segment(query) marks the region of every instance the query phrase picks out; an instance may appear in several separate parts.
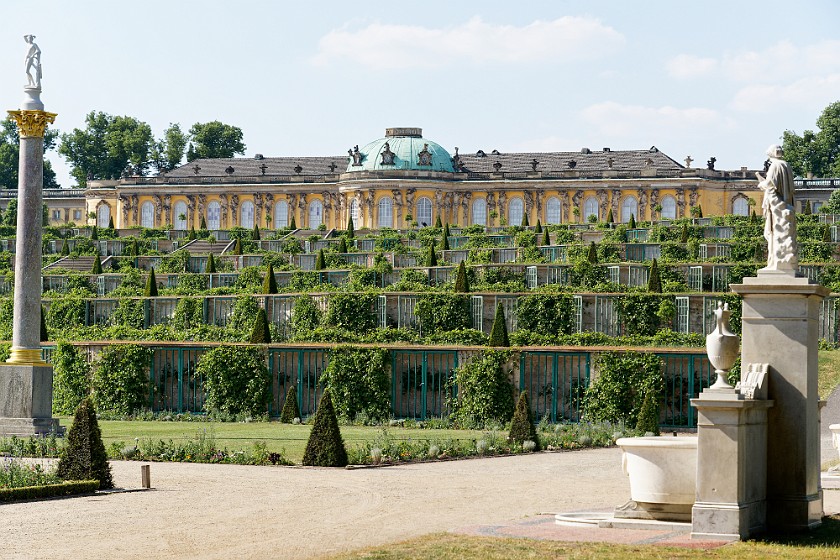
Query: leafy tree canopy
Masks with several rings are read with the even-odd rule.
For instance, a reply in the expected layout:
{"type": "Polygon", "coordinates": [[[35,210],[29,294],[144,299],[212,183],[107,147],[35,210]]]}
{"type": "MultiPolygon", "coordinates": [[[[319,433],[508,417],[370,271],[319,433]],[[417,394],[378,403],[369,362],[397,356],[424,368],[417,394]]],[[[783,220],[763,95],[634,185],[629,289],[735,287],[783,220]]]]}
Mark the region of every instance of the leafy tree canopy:
{"type": "Polygon", "coordinates": [[[213,121],[206,123],[195,123],[189,130],[191,142],[187,152],[187,161],[192,161],[201,158],[230,158],[237,154],[244,154],[246,148],[243,142],[243,134],[241,129],[235,126],[225,124],[218,121],[213,121]]]}
{"type": "Polygon", "coordinates": [[[795,174],[801,176],[806,176],[810,173],[817,177],[840,177],[840,100],[827,106],[817,120],[818,131],[805,130],[801,136],[794,131],[786,130],[783,134],[783,146],[785,154],[785,158],[790,164],[795,174]]]}
{"type": "MultiPolygon", "coordinates": [[[[10,119],[4,119],[0,131],[0,188],[13,189],[18,189],[19,146],[20,142],[18,129],[14,121],[10,119]]],[[[54,171],[49,161],[44,159],[44,167],[43,188],[59,188],[54,171]]],[[[58,130],[47,128],[44,138],[44,151],[54,148],[56,139],[58,135],[58,130]]]]}
{"type": "Polygon", "coordinates": [[[175,123],[170,123],[169,127],[164,131],[163,137],[152,144],[150,151],[151,166],[159,173],[170,171],[179,165],[184,156],[185,150],[187,146],[189,138],[181,129],[179,124],[175,123]]]}

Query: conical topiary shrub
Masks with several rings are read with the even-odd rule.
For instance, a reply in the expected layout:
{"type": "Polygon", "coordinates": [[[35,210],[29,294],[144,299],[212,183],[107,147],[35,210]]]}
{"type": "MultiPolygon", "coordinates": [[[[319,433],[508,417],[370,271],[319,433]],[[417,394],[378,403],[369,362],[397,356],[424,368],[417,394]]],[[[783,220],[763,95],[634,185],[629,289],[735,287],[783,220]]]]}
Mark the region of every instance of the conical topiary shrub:
{"type": "Polygon", "coordinates": [[[613,223],[614,221],[614,217],[613,213],[612,208],[610,208],[607,215],[606,222],[609,223],[613,223]]]}
{"type": "Polygon", "coordinates": [[[438,228],[442,228],[443,226],[442,221],[440,215],[438,215],[436,219],[435,226],[433,227],[438,228]]]}
{"type": "Polygon", "coordinates": [[[214,257],[212,253],[209,253],[206,268],[206,273],[210,274],[218,272],[217,271],[217,270],[214,257]]]}
{"type": "Polygon", "coordinates": [[[827,243],[831,241],[830,228],[828,225],[822,227],[822,241],[827,243]]]}
{"type": "Polygon", "coordinates": [[[235,241],[233,248],[231,252],[234,255],[242,255],[242,246],[241,241],[238,237],[235,241]]]}
{"type": "Polygon", "coordinates": [[[90,239],[93,240],[98,240],[99,238],[98,233],[98,229],[96,225],[93,225],[91,232],[91,236],[90,239]]]}
{"type": "Polygon", "coordinates": [[[448,239],[448,235],[444,234],[442,237],[441,244],[441,250],[446,251],[450,250],[450,245],[448,239]]]}
{"type": "Polygon", "coordinates": [[[598,264],[597,248],[593,240],[590,244],[587,255],[587,259],[590,264],[598,264]]]}
{"type": "Polygon", "coordinates": [[[509,347],[510,345],[508,334],[503,306],[497,304],[493,323],[488,345],[494,347],[509,347]]]}
{"type": "Polygon", "coordinates": [[[635,218],[633,214],[631,214],[628,223],[628,229],[636,229],[636,227],[637,227],[635,218]]]}
{"type": "Polygon", "coordinates": [[[258,226],[259,225],[255,224],[252,231],[252,240],[259,240],[261,239],[260,235],[260,231],[258,226]]]}
{"type": "Polygon", "coordinates": [[[315,270],[324,270],[326,267],[325,258],[323,249],[319,249],[316,259],[315,266],[315,270]]]}
{"type": "Polygon", "coordinates": [[[660,414],[658,397],[655,390],[649,388],[645,393],[643,403],[639,413],[636,429],[643,434],[648,433],[652,433],[657,436],[660,435],[659,424],[659,418],[660,414]]]}
{"type": "Polygon", "coordinates": [[[291,385],[287,391],[285,400],[280,417],[280,422],[289,424],[293,423],[295,418],[300,418],[301,416],[297,398],[296,385],[291,385]]]}
{"type": "Polygon", "coordinates": [[[811,215],[812,213],[812,209],[810,200],[806,200],[803,210],[803,214],[806,215],[811,215]]]}
{"type": "Polygon", "coordinates": [[[207,226],[205,217],[201,215],[199,229],[202,230],[207,230],[207,226]]]}
{"type": "Polygon", "coordinates": [[[139,255],[139,249],[137,241],[137,239],[132,239],[131,245],[130,248],[130,256],[134,256],[135,257],[139,255]]]}
{"type": "Polygon", "coordinates": [[[429,247],[427,255],[427,259],[426,259],[428,267],[434,267],[438,266],[438,263],[434,245],[433,242],[429,247]]]}
{"type": "Polygon", "coordinates": [[[546,246],[552,245],[551,244],[551,243],[549,231],[546,227],[543,232],[542,242],[541,245],[546,246]]]}
{"type": "Polygon", "coordinates": [[[338,253],[343,254],[349,253],[348,252],[348,246],[345,237],[341,236],[338,246],[338,253]]]}
{"type": "Polygon", "coordinates": [[[112,229],[111,230],[115,229],[113,218],[113,216],[110,216],[109,218],[108,229],[112,229]]]}
{"type": "Polygon", "coordinates": [[[269,263],[262,287],[262,294],[274,294],[278,293],[278,289],[275,276],[273,269],[273,265],[269,263]]]}
{"type": "Polygon", "coordinates": [[[103,272],[101,260],[101,258],[99,254],[98,253],[95,257],[92,268],[91,273],[94,274],[102,274],[103,272]]]}
{"type": "Polygon", "coordinates": [[[657,260],[653,259],[650,269],[649,274],[648,287],[648,291],[652,293],[662,293],[662,286],[661,282],[660,275],[658,268],[657,260]]]}
{"type": "Polygon", "coordinates": [[[312,429],[304,452],[303,464],[308,466],[343,467],[347,465],[348,461],[346,450],[339,428],[335,411],[330,395],[329,389],[325,389],[314,417],[312,429]]]}
{"type": "Polygon", "coordinates": [[[697,215],[698,218],[703,218],[703,215],[702,208],[699,204],[697,207],[698,208],[697,215]]]}
{"type": "Polygon", "coordinates": [[[355,234],[354,227],[354,223],[351,215],[348,219],[346,234],[348,238],[353,238],[355,234]]]}
{"type": "Polygon", "coordinates": [[[543,230],[542,229],[541,223],[540,219],[538,219],[535,228],[535,234],[541,234],[543,230]]]}
{"type": "Polygon", "coordinates": [[[150,268],[150,273],[147,279],[146,285],[144,291],[144,297],[154,297],[158,296],[158,289],[156,280],[155,276],[155,272],[154,268],[150,268]]]}
{"type": "Polygon", "coordinates": [[[449,237],[451,236],[449,223],[447,222],[444,226],[443,235],[448,238],[449,237]]]}
{"type": "Polygon", "coordinates": [[[191,227],[188,233],[188,235],[187,239],[191,241],[197,239],[197,236],[194,227],[191,227]]]}
{"type": "Polygon", "coordinates": [[[65,256],[69,255],[70,251],[69,250],[69,246],[66,239],[64,240],[63,241],[62,246],[60,251],[60,255],[65,256]]]}
{"type": "Polygon", "coordinates": [[[688,228],[687,224],[683,223],[681,230],[680,237],[680,243],[687,243],[688,239],[688,228]]]}
{"type": "Polygon", "coordinates": [[[76,410],[74,420],[67,435],[67,442],[58,464],[57,471],[58,476],[65,480],[99,480],[99,489],[106,489],[114,487],[110,467],[98,424],[95,409],[90,399],[85,397],[76,410]]]}
{"type": "Polygon", "coordinates": [[[289,224],[290,229],[294,230],[297,229],[296,220],[295,216],[296,215],[292,214],[290,223],[289,224]]]}
{"type": "Polygon", "coordinates": [[[464,261],[461,261],[458,268],[456,278],[454,289],[455,292],[465,293],[470,291],[468,278],[464,261]]]}
{"type": "Polygon", "coordinates": [[[508,439],[512,443],[516,443],[521,444],[525,441],[531,440],[535,443],[534,451],[538,451],[540,447],[538,436],[534,425],[529,401],[527,391],[522,391],[517,402],[511,422],[511,426],[508,439]]]}
{"type": "Polygon", "coordinates": [[[48,330],[46,324],[46,314],[43,305],[41,305],[40,312],[40,342],[48,341],[49,337],[48,330]]]}
{"type": "Polygon", "coordinates": [[[255,320],[250,339],[251,344],[267,344],[271,343],[271,336],[268,322],[265,310],[263,308],[259,308],[255,320]]]}
{"type": "Polygon", "coordinates": [[[521,226],[524,227],[529,227],[529,221],[527,212],[524,212],[522,217],[521,226]]]}

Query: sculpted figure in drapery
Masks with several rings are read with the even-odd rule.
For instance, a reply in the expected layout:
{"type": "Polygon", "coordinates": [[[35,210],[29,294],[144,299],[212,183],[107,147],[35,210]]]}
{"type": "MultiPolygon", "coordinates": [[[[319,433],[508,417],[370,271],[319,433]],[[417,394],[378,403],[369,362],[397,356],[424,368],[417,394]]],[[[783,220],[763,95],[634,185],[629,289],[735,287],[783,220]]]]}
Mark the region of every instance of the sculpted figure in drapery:
{"type": "Polygon", "coordinates": [[[582,213],[581,202],[583,194],[583,190],[577,190],[572,197],[572,207],[578,209],[579,215],[579,219],[583,219],[582,213]]]}
{"type": "Polygon", "coordinates": [[[463,219],[462,226],[466,227],[469,223],[469,206],[472,195],[471,191],[464,194],[462,205],[462,211],[463,219]]]}
{"type": "Polygon", "coordinates": [[[601,216],[605,218],[607,214],[608,202],[608,193],[605,189],[601,189],[596,192],[599,202],[600,212],[601,216]]]}
{"type": "Polygon", "coordinates": [[[263,197],[262,193],[254,193],[254,204],[255,208],[254,217],[254,224],[259,228],[262,222],[262,212],[264,205],[263,197]]]}
{"type": "Polygon", "coordinates": [[[402,193],[400,189],[392,189],[392,193],[394,201],[395,213],[394,217],[395,219],[395,227],[399,228],[402,227],[403,211],[403,202],[402,193]]]}
{"type": "Polygon", "coordinates": [[[219,194],[220,204],[220,228],[228,228],[227,218],[228,220],[228,196],[225,194],[219,194]]]}
{"type": "Polygon", "coordinates": [[[322,191],[323,213],[323,222],[328,225],[329,221],[330,213],[333,206],[333,194],[328,191],[322,191]]]}
{"type": "Polygon", "coordinates": [[[500,224],[502,217],[506,219],[505,215],[506,209],[506,193],[502,190],[498,195],[498,213],[500,217],[500,224]]]}
{"type": "Polygon", "coordinates": [[[154,221],[153,225],[157,227],[160,223],[162,210],[163,210],[163,204],[162,199],[160,195],[153,195],[154,208],[155,212],[154,217],[154,221]]]}
{"type": "Polygon", "coordinates": [[[766,176],[759,172],[755,174],[759,182],[759,188],[764,192],[762,209],[765,220],[764,236],[768,244],[768,256],[766,268],[761,270],[795,272],[798,265],[798,259],[796,253],[796,242],[797,236],[794,206],[794,178],[790,165],[783,159],[783,151],[780,145],[771,145],[766,152],[770,162],[766,176]]]}
{"type": "MultiPolygon", "coordinates": [[[[196,207],[196,195],[187,195],[187,227],[189,228],[194,227],[194,214],[196,207]]],[[[174,223],[174,219],[173,221],[170,223],[174,223]]]]}
{"type": "Polygon", "coordinates": [[[273,215],[274,195],[271,193],[265,193],[265,211],[266,217],[270,217],[273,221],[273,215]]]}
{"type": "Polygon", "coordinates": [[[206,194],[199,194],[197,198],[198,202],[197,204],[198,218],[198,223],[200,227],[202,219],[203,217],[206,223],[205,209],[206,209],[206,194]]]}
{"type": "Polygon", "coordinates": [[[239,200],[239,195],[233,194],[230,198],[231,221],[231,225],[240,225],[240,218],[238,214],[239,200]]]}
{"type": "Polygon", "coordinates": [[[416,189],[414,188],[410,188],[406,190],[406,208],[405,210],[406,214],[411,214],[415,219],[414,212],[414,200],[416,189]]]}
{"type": "Polygon", "coordinates": [[[676,192],[677,214],[677,218],[681,218],[685,216],[685,207],[686,205],[685,192],[684,188],[678,188],[674,191],[676,192]]]}
{"type": "Polygon", "coordinates": [[[127,227],[130,208],[130,198],[124,195],[120,195],[119,200],[122,212],[122,227],[127,227]]]}
{"type": "Polygon", "coordinates": [[[643,188],[639,188],[637,192],[639,202],[638,211],[639,216],[637,217],[641,221],[646,220],[647,212],[648,200],[648,196],[646,192],[643,188]]]}

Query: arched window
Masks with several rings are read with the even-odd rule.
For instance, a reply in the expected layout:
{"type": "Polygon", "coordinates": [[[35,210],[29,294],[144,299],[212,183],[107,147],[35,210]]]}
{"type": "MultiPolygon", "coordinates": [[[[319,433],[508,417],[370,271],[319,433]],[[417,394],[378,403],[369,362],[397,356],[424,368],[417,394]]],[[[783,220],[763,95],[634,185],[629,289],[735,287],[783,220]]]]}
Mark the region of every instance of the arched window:
{"type": "Polygon", "coordinates": [[[486,225],[487,214],[486,207],[487,209],[486,199],[482,198],[477,198],[473,200],[472,207],[472,225],[486,225]]]}
{"type": "Polygon", "coordinates": [[[432,217],[432,204],[430,199],[426,197],[420,197],[417,202],[417,215],[416,219],[419,225],[423,227],[433,226],[432,217]]]}
{"type": "Polygon", "coordinates": [[[276,203],[275,210],[274,222],[275,228],[279,229],[288,227],[289,223],[289,205],[284,199],[276,203]]]}
{"type": "Polygon", "coordinates": [[[352,198],[350,205],[350,218],[352,221],[354,230],[359,229],[361,225],[360,214],[360,208],[357,198],[352,198]]]}
{"type": "Polygon", "coordinates": [[[253,202],[249,201],[244,201],[241,206],[240,211],[240,225],[241,227],[250,229],[254,227],[254,206],[253,202]]]}
{"type": "Polygon", "coordinates": [[[631,214],[634,218],[638,218],[638,203],[635,197],[631,196],[627,196],[622,202],[621,211],[621,220],[623,224],[629,222],[631,214]]]}
{"type": "Polygon", "coordinates": [[[187,207],[186,202],[180,201],[175,203],[174,208],[174,228],[177,230],[187,230],[187,207]],[[183,220],[181,217],[183,214],[183,220]]]}
{"type": "Polygon", "coordinates": [[[508,208],[508,221],[510,226],[517,226],[521,225],[524,212],[524,201],[520,198],[514,198],[510,200],[508,208]]]}
{"type": "Polygon", "coordinates": [[[676,219],[676,201],[674,197],[670,196],[664,196],[660,203],[662,207],[661,215],[660,219],[667,220],[671,220],[676,219]]]}
{"type": "Polygon", "coordinates": [[[748,200],[742,196],[733,200],[733,214],[740,216],[749,216],[749,207],[748,200]]]}
{"type": "Polygon", "coordinates": [[[393,200],[389,197],[384,197],[379,200],[378,207],[378,223],[377,221],[378,228],[389,228],[393,227],[393,200]]]}
{"type": "Polygon", "coordinates": [[[208,204],[207,211],[207,223],[208,229],[212,230],[216,230],[220,229],[220,203],[217,201],[213,201],[208,204]]]}
{"type": "Polygon", "coordinates": [[[320,200],[313,200],[309,206],[309,220],[308,229],[316,229],[320,226],[322,222],[323,210],[323,206],[320,200]]]}
{"type": "Polygon", "coordinates": [[[582,218],[584,222],[589,222],[590,216],[594,216],[598,219],[600,219],[599,210],[598,200],[594,197],[589,197],[584,201],[582,218]]]}
{"type": "Polygon", "coordinates": [[[101,204],[97,210],[97,226],[100,228],[108,228],[111,216],[110,213],[110,207],[106,204],[101,204]]]}
{"type": "Polygon", "coordinates": [[[142,203],[141,210],[141,221],[140,226],[146,228],[154,228],[154,204],[149,201],[142,203]]]}
{"type": "Polygon", "coordinates": [[[559,199],[555,197],[550,197],[546,203],[546,224],[557,224],[561,223],[561,204],[559,199]]]}

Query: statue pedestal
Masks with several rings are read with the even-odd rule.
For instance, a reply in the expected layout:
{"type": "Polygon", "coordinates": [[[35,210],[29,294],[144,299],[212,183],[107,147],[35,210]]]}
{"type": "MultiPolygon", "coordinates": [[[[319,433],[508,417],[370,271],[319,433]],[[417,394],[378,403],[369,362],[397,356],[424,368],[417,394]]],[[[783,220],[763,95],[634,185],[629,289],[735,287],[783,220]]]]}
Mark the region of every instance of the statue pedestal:
{"type": "Polygon", "coordinates": [[[819,526],[822,515],[822,491],[820,485],[820,453],[818,395],[818,349],[820,305],[830,290],[785,272],[760,271],[757,277],[744,278],[743,284],[729,286],[743,298],[742,317],[742,368],[751,363],[768,363],[768,398],[776,404],[768,411],[767,441],[767,529],[781,531],[799,531],[819,526]]]}
{"type": "Polygon", "coordinates": [[[27,365],[13,365],[0,363],[0,435],[7,436],[15,435],[19,436],[42,435],[59,432],[59,424],[57,419],[52,418],[52,391],[53,371],[51,366],[27,365]]]}
{"type": "Polygon", "coordinates": [[[732,541],[744,539],[764,531],[766,527],[767,453],[767,412],[774,402],[766,400],[743,400],[731,388],[728,392],[705,389],[699,398],[690,400],[698,412],[698,435],[696,499],[692,509],[692,538],[713,539],[732,541]]]}

